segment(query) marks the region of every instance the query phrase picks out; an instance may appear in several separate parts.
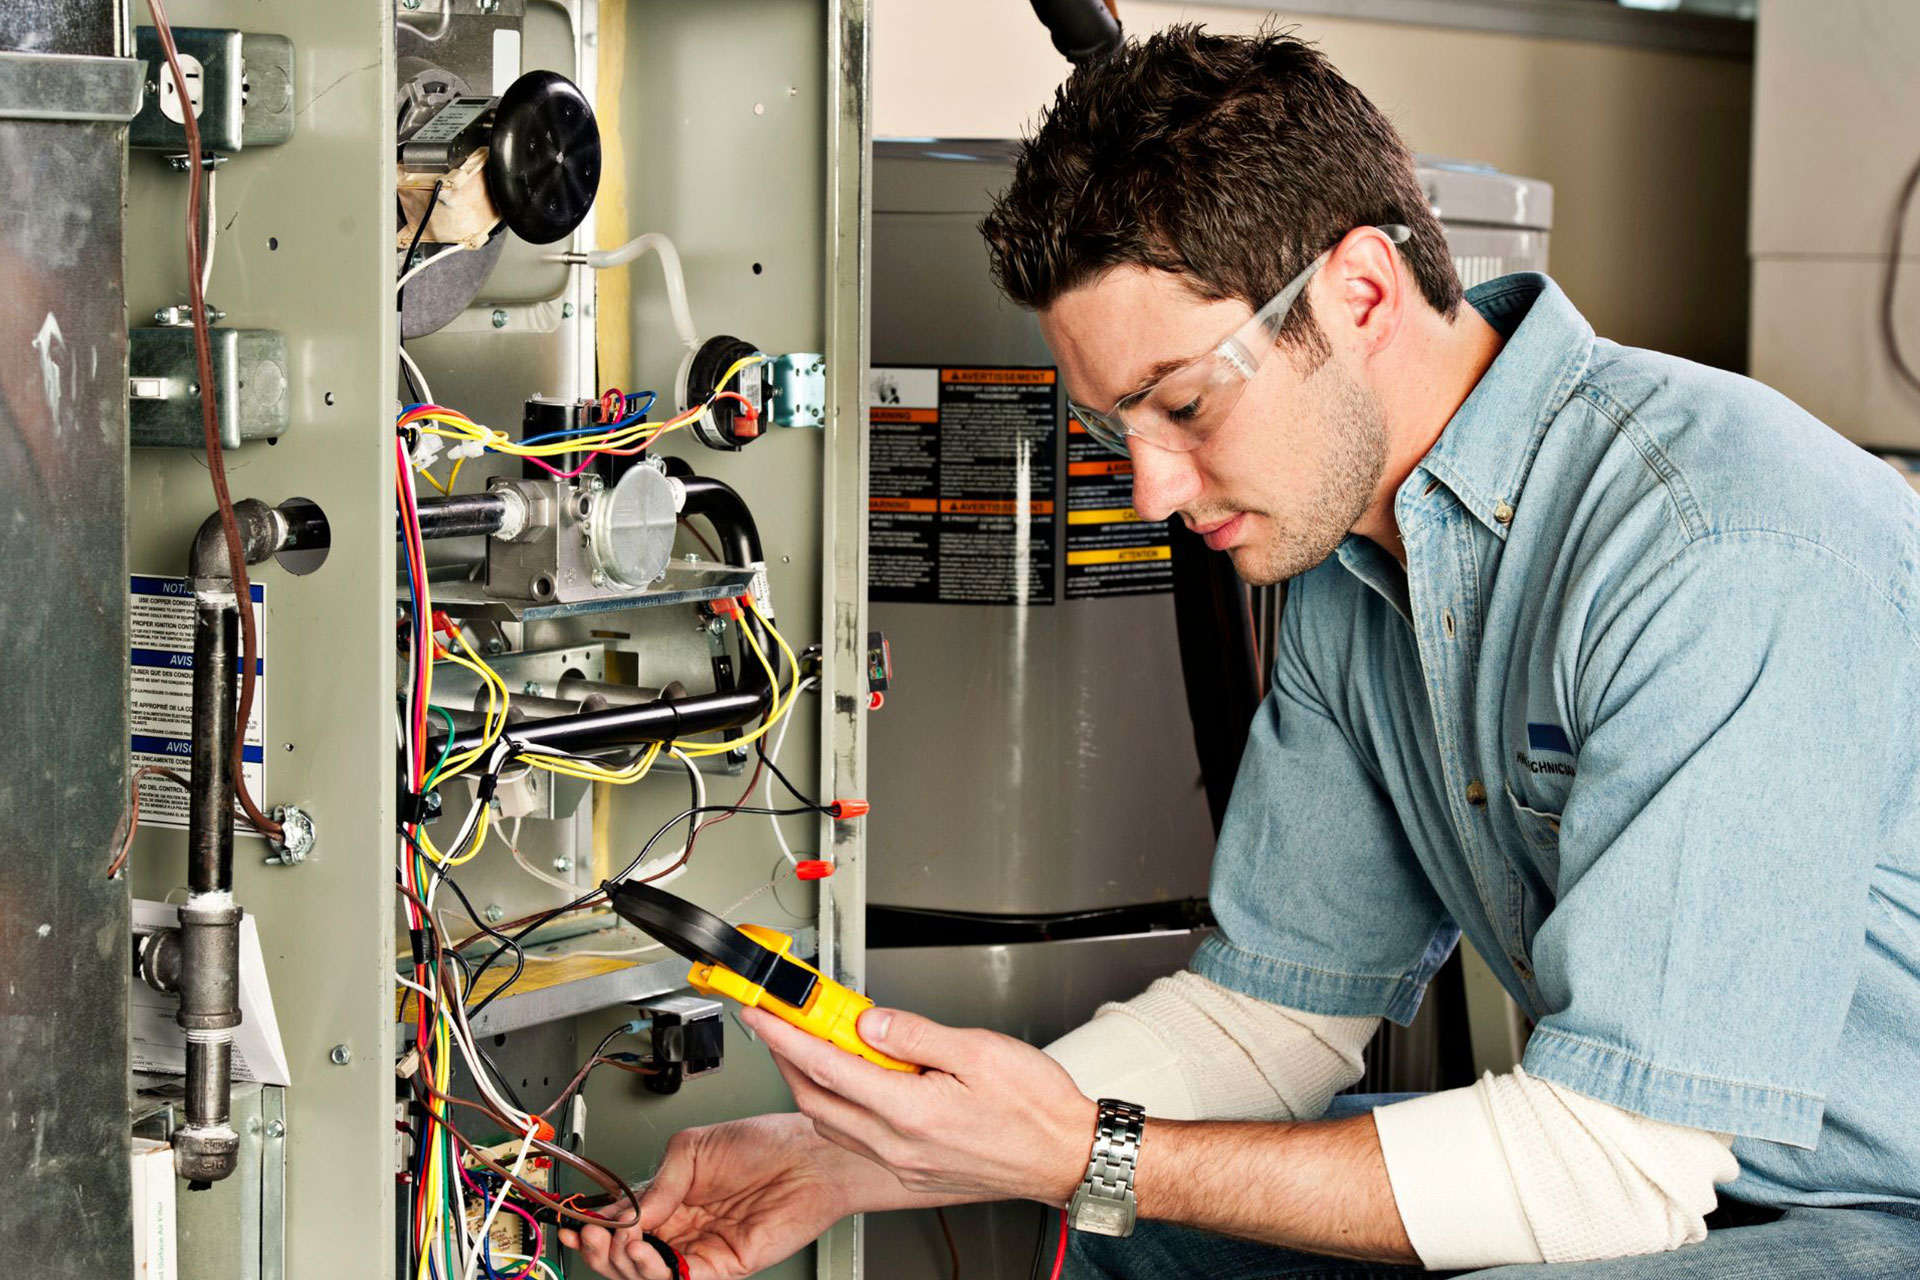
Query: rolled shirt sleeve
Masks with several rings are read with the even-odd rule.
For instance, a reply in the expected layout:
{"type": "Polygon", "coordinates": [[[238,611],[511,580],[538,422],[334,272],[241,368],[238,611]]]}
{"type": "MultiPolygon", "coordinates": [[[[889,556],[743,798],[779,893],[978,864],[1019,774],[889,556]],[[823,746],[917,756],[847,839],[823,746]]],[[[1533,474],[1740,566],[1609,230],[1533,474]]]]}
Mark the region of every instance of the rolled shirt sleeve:
{"type": "MultiPolygon", "coordinates": [[[[1302,656],[1301,616],[1308,611],[1295,599],[1285,612],[1271,691],[1255,716],[1215,855],[1210,899],[1221,930],[1199,948],[1191,967],[1212,982],[1264,1001],[1321,1015],[1389,1018],[1403,1025],[1412,1019],[1428,981],[1457,943],[1458,933],[1418,861],[1391,803],[1358,746],[1332,715],[1302,656]]],[[[1297,596],[1325,586],[1330,567],[1295,582],[1297,596]]]]}

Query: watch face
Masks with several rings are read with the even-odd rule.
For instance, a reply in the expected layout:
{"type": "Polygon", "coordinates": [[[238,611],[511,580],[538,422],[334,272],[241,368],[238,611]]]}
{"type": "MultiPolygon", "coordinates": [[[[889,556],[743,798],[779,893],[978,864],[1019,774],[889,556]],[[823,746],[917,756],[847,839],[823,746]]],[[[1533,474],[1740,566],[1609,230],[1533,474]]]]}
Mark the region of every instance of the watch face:
{"type": "Polygon", "coordinates": [[[1079,1230],[1107,1236],[1124,1236],[1130,1233],[1135,1215],[1125,1203],[1088,1197],[1083,1199],[1073,1217],[1073,1226],[1079,1230]]]}

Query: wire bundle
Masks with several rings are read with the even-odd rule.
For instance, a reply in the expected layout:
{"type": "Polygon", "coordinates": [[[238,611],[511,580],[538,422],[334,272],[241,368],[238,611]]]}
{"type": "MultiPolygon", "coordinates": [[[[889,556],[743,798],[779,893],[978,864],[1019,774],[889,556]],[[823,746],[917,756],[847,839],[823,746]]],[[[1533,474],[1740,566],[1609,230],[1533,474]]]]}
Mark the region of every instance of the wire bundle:
{"type": "Polygon", "coordinates": [[[460,411],[435,403],[416,403],[402,410],[397,425],[403,433],[439,442],[427,445],[415,462],[424,470],[450,442],[455,467],[444,484],[428,476],[434,487],[448,494],[464,459],[486,451],[524,459],[557,479],[573,479],[588,469],[599,455],[630,457],[639,455],[664,436],[693,424],[721,400],[739,400],[752,413],[752,403],[736,392],[727,391],[727,384],[746,368],[766,360],[764,355],[750,354],[729,365],[706,400],[657,424],[646,421],[656,396],[651,392],[641,393],[646,403],[635,409],[633,397],[621,397],[617,407],[612,400],[621,393],[611,390],[600,404],[601,424],[516,440],[503,431],[477,423],[460,411]],[[583,455],[573,467],[563,470],[547,459],[583,455]]]}
{"type": "MultiPolygon", "coordinates": [[[[754,746],[770,764],[762,739],[786,722],[802,688],[800,664],[791,647],[750,596],[720,607],[743,622],[750,612],[779,655],[771,654],[751,626],[738,627],[739,640],[764,670],[773,698],[759,724],[719,741],[651,742],[620,761],[576,755],[515,741],[509,727],[510,689],[453,620],[433,609],[414,482],[419,460],[409,447],[408,430],[458,436],[496,450],[499,435],[439,406],[415,406],[420,412],[402,415],[395,445],[395,491],[408,596],[404,626],[407,671],[400,738],[402,771],[412,802],[403,817],[398,882],[411,942],[411,977],[395,976],[398,985],[415,993],[414,1044],[401,1066],[416,1095],[409,1262],[416,1278],[533,1277],[546,1269],[537,1217],[612,1226],[637,1215],[637,1199],[615,1174],[554,1143],[551,1118],[603,1064],[643,1073],[651,1069],[631,1055],[607,1054],[604,1040],[557,1099],[538,1114],[521,1105],[474,1037],[472,1021],[519,978],[528,959],[521,945],[534,931],[560,915],[597,906],[605,892],[595,888],[559,906],[496,928],[478,916],[449,872],[479,856],[490,830],[491,794],[512,763],[606,785],[630,784],[648,775],[661,756],[670,755],[689,772],[694,803],[660,827],[614,880],[632,876],[679,823],[689,824],[686,844],[643,879],[664,879],[685,867],[706,815],[744,812],[776,816],[838,812],[802,797],[800,807],[709,805],[695,760],[754,746]],[[453,715],[431,701],[435,666],[442,661],[464,668],[477,678],[487,694],[479,745],[455,754],[453,715]],[[454,838],[442,850],[426,830],[423,799],[449,779],[465,774],[477,777],[475,800],[454,838]],[[597,1184],[614,1198],[603,1212],[533,1186],[523,1175],[527,1159],[547,1158],[597,1184]],[[472,1109],[518,1144],[518,1159],[504,1167],[463,1136],[451,1117],[453,1108],[472,1109]],[[502,1211],[533,1223],[528,1253],[493,1255],[488,1233],[502,1211]],[[455,895],[479,931],[451,947],[434,905],[443,886],[455,895]],[[451,1097],[455,1055],[467,1065],[480,1101],[451,1097]],[[511,952],[514,970],[476,1002],[474,997],[490,967],[511,952]],[[485,937],[497,945],[472,963],[461,949],[485,937]],[[445,722],[446,734],[436,758],[430,747],[435,716],[445,722]],[[477,1232],[468,1232],[470,1202],[483,1207],[477,1232]]],[[[514,443],[496,451],[611,452],[690,421],[684,418],[640,430],[624,419],[593,435],[576,431],[514,443]]],[[[632,396],[617,402],[632,417],[632,396]]]]}

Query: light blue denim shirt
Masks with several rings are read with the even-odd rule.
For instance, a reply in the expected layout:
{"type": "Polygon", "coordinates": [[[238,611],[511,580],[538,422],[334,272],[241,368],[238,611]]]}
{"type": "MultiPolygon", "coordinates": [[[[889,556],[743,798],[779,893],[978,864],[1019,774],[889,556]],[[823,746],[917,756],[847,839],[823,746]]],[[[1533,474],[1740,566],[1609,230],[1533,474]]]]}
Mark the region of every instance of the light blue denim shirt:
{"type": "Polygon", "coordinates": [[[1502,352],[1394,499],[1408,565],[1358,537],[1292,584],[1271,694],[1256,716],[1215,861],[1212,895],[1221,930],[1195,957],[1199,973],[1249,995],[1323,1014],[1412,1018],[1428,979],[1464,931],[1537,1027],[1523,1059],[1529,1073],[1655,1119],[1738,1136],[1739,1198],[1775,1205],[1920,1199],[1920,814],[1914,745],[1920,733],[1920,502],[1900,476],[1758,382],[1598,339],[1558,288],[1542,275],[1514,275],[1475,288],[1468,299],[1507,339],[1502,352]]]}

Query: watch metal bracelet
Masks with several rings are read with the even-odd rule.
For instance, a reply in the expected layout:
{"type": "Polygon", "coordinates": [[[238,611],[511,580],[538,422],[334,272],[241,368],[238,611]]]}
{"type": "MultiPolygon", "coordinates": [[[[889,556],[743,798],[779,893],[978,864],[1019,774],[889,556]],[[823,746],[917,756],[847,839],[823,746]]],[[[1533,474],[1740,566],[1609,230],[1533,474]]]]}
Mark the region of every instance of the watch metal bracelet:
{"type": "Polygon", "coordinates": [[[1069,1222],[1076,1230],[1121,1238],[1131,1234],[1136,1220],[1135,1173],[1147,1114],[1137,1105],[1114,1099],[1099,1099],[1096,1129],[1088,1169],[1068,1208],[1069,1222]]]}

